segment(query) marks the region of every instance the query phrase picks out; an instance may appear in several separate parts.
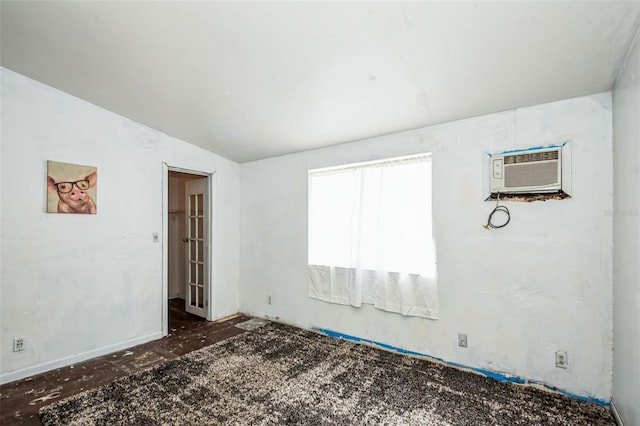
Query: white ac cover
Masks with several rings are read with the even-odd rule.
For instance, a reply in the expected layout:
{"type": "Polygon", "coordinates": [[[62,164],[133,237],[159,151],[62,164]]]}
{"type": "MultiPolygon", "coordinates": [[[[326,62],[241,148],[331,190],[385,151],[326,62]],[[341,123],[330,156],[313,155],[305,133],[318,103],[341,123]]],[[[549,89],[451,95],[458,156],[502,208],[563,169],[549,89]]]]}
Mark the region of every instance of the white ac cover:
{"type": "Polygon", "coordinates": [[[562,190],[562,147],[555,147],[546,149],[517,151],[492,155],[490,159],[490,181],[491,193],[516,193],[520,194],[535,193],[547,193],[558,192],[562,190]]]}

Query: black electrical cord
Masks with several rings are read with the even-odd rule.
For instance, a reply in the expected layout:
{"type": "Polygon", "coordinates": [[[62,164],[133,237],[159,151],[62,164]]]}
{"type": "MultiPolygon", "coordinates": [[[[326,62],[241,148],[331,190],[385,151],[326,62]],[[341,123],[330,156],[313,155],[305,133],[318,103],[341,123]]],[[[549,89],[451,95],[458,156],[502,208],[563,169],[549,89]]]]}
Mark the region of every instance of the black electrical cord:
{"type": "Polygon", "coordinates": [[[491,228],[496,229],[505,227],[510,221],[510,213],[507,207],[502,205],[497,204],[499,203],[499,198],[500,194],[498,192],[496,200],[496,206],[490,214],[486,225],[482,225],[487,229],[491,228]],[[496,212],[502,212],[507,215],[507,219],[504,223],[497,225],[492,222],[493,217],[496,212]]]}

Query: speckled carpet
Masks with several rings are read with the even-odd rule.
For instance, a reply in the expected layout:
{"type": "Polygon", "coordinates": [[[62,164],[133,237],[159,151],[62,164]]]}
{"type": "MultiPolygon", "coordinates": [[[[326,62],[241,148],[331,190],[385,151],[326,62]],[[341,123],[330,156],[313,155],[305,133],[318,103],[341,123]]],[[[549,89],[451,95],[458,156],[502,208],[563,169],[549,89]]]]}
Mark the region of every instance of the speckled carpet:
{"type": "Polygon", "coordinates": [[[42,408],[40,412],[42,423],[50,425],[253,425],[616,425],[607,408],[531,387],[502,382],[430,361],[413,358],[275,323],[255,324],[255,320],[247,332],[148,370],[42,408]]]}

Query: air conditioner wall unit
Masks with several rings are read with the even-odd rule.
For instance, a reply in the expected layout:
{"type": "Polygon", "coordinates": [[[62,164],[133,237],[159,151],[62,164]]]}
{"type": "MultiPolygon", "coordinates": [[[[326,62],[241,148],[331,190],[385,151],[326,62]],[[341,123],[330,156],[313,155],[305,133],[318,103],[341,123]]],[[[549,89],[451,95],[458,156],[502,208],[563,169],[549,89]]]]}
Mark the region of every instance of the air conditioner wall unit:
{"type": "Polygon", "coordinates": [[[570,181],[570,155],[567,142],[560,146],[553,146],[510,151],[491,155],[489,163],[490,189],[491,193],[516,194],[551,193],[565,191],[567,184],[566,180],[570,181]]]}

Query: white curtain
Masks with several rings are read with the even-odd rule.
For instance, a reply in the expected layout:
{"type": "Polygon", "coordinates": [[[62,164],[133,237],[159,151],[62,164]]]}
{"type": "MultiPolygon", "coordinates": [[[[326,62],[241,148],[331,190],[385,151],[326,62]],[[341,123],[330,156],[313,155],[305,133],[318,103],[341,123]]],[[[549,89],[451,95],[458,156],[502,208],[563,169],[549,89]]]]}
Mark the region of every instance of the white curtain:
{"type": "Polygon", "coordinates": [[[344,167],[309,171],[309,296],[329,302],[359,306],[363,303],[372,303],[377,308],[406,315],[437,319],[437,298],[435,252],[432,235],[431,200],[431,156],[426,154],[344,167]]]}

